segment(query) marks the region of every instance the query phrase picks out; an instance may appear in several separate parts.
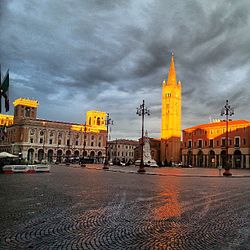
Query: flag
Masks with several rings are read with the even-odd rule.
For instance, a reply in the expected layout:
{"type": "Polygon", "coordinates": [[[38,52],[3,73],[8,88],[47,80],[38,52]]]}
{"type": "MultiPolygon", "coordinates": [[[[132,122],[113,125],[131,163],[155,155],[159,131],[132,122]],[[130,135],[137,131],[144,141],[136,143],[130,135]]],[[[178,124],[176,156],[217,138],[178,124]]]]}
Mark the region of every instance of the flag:
{"type": "Polygon", "coordinates": [[[9,110],[9,100],[8,96],[9,84],[9,70],[8,70],[1,85],[1,97],[2,95],[5,99],[5,109],[7,113],[9,110]]]}
{"type": "Polygon", "coordinates": [[[8,70],[1,85],[1,93],[2,95],[6,94],[9,89],[9,70],[8,70]]]}
{"type": "Polygon", "coordinates": [[[3,96],[5,99],[5,109],[7,113],[9,110],[9,99],[7,95],[8,94],[4,94],[3,96]]]}

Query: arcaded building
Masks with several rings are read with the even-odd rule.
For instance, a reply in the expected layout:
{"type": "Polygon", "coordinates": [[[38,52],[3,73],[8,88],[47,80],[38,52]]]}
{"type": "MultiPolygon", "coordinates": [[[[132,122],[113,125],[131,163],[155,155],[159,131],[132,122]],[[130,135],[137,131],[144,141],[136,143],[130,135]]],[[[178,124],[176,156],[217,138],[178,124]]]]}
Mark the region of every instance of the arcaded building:
{"type": "MultiPolygon", "coordinates": [[[[183,130],[182,159],[183,165],[191,165],[195,167],[216,167],[220,165],[225,166],[226,162],[227,148],[226,121],[220,121],[199,125],[189,128],[183,130]]],[[[250,168],[250,122],[245,120],[228,121],[228,161],[231,168],[250,168]]]]}
{"type": "Polygon", "coordinates": [[[7,125],[7,130],[4,136],[2,136],[0,146],[0,151],[6,151],[16,155],[19,155],[30,163],[36,162],[40,162],[43,160],[50,162],[62,162],[70,158],[76,158],[84,156],[92,159],[96,162],[102,162],[105,156],[106,136],[106,113],[93,110],[86,113],[86,123],[75,123],[55,121],[37,118],[38,101],[22,98],[21,98],[14,101],[14,116],[9,116],[1,115],[0,120],[2,126],[7,125]]]}

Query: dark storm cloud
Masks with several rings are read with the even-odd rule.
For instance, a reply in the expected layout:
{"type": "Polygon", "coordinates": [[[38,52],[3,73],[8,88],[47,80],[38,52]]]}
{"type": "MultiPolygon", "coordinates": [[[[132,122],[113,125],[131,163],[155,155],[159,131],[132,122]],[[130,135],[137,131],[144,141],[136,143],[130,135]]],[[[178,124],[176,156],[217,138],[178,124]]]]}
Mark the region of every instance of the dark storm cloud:
{"type": "Polygon", "coordinates": [[[219,118],[220,110],[227,98],[235,109],[235,119],[250,119],[248,105],[250,68],[250,50],[249,17],[250,4],[249,0],[233,1],[207,1],[183,0],[169,1],[158,0],[80,1],[56,0],[52,1],[18,0],[2,0],[0,6],[0,21],[1,35],[0,60],[3,71],[10,67],[11,79],[11,99],[25,97],[38,99],[40,103],[39,116],[47,119],[68,121],[83,122],[83,113],[91,109],[97,109],[109,112],[116,123],[112,133],[114,137],[136,138],[140,136],[140,120],[134,112],[144,98],[151,111],[151,116],[146,119],[146,126],[150,136],[159,137],[161,123],[161,83],[167,76],[171,52],[175,52],[175,64],[178,78],[182,83],[183,119],[182,128],[208,122],[208,117],[219,118]],[[63,106],[64,112],[59,111],[63,106]]]}

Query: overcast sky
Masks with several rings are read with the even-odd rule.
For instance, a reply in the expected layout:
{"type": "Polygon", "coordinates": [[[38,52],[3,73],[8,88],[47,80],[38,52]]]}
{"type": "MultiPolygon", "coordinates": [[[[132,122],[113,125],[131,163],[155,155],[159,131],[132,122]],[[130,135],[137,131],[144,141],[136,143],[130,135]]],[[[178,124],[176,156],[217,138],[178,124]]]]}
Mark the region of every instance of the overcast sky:
{"type": "Polygon", "coordinates": [[[159,137],[161,125],[161,91],[162,81],[166,79],[172,51],[174,52],[177,77],[182,83],[182,129],[195,125],[209,122],[209,118],[220,118],[220,111],[226,100],[236,109],[234,119],[243,119],[250,120],[250,1],[217,0],[92,0],[0,0],[0,60],[3,74],[9,67],[11,80],[10,101],[23,97],[39,100],[38,117],[52,120],[84,123],[86,110],[99,110],[109,112],[113,122],[111,138],[140,138],[141,120],[136,114],[136,109],[144,99],[152,114],[146,118],[146,127],[150,137],[159,137]]]}

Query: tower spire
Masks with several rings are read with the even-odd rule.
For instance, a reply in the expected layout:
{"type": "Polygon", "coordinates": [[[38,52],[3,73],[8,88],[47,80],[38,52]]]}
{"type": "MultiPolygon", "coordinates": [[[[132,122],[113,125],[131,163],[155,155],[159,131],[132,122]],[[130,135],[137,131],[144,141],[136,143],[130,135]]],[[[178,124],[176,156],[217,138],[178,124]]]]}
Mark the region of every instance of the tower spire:
{"type": "Polygon", "coordinates": [[[176,79],[176,75],[174,63],[174,54],[172,51],[171,55],[171,59],[170,66],[169,70],[168,75],[167,85],[176,85],[177,83],[176,79]]]}

